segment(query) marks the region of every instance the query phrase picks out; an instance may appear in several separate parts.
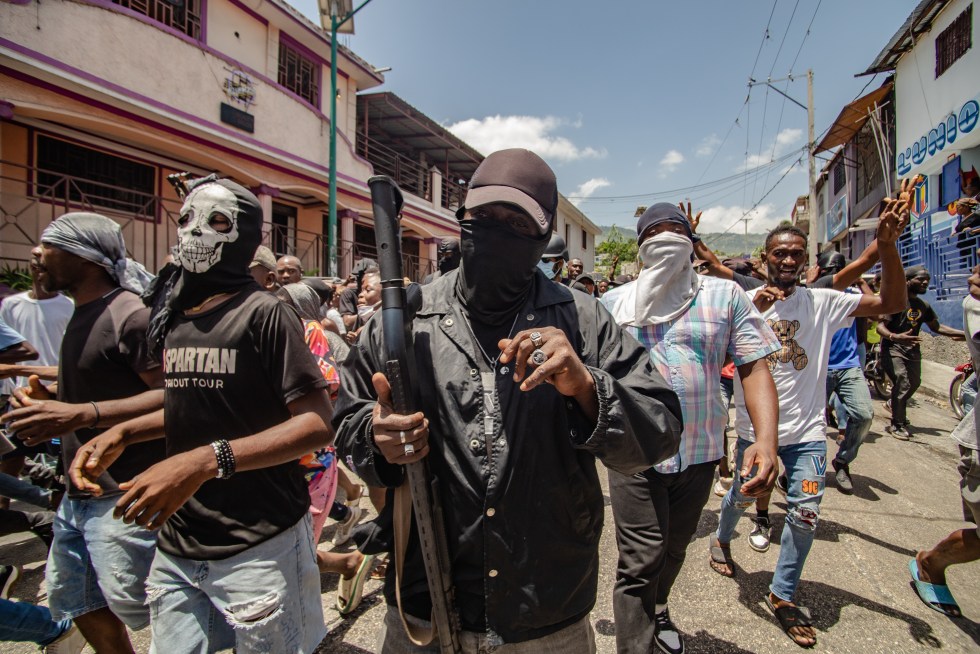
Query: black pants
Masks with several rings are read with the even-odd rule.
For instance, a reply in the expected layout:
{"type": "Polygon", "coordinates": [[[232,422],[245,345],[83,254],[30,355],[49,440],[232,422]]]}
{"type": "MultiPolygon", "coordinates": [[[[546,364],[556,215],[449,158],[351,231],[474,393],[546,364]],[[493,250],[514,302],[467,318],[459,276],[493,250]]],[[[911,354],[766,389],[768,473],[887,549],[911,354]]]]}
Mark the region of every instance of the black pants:
{"type": "Polygon", "coordinates": [[[52,531],[55,514],[51,511],[29,512],[7,509],[0,509],[0,536],[4,536],[24,532],[31,531],[50,547],[53,536],[52,531]]]}
{"type": "Polygon", "coordinates": [[[906,425],[907,403],[921,384],[921,359],[906,359],[887,352],[883,352],[882,361],[885,371],[892,383],[892,389],[890,401],[892,415],[891,424],[897,427],[906,425]]]}
{"type": "Polygon", "coordinates": [[[633,476],[627,476],[609,470],[609,485],[619,556],[613,599],[617,646],[619,653],[635,652],[646,654],[653,650],[655,604],[667,604],[670,591],[680,571],[711,489],[717,461],[693,465],[677,474],[661,474],[652,469],[633,476]]]}

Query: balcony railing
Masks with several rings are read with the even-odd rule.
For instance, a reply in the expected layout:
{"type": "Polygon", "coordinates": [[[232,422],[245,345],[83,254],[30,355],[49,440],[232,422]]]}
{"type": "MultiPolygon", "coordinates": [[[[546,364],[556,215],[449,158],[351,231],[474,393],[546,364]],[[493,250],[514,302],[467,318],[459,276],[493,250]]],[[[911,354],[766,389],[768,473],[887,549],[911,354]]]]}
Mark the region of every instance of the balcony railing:
{"type": "MultiPolygon", "coordinates": [[[[31,249],[36,246],[45,227],[62,214],[73,211],[91,211],[108,217],[120,225],[129,256],[143,264],[152,272],[158,271],[176,241],[177,223],[182,202],[176,196],[166,197],[138,192],[128,188],[0,160],[0,261],[17,267],[29,262],[31,249]]],[[[267,240],[279,256],[290,254],[299,257],[305,272],[312,275],[325,275],[328,268],[326,236],[315,232],[273,225],[267,240]]],[[[375,248],[348,241],[340,241],[338,249],[338,260],[352,263],[363,256],[377,259],[375,248]]],[[[403,260],[405,274],[415,282],[434,270],[434,263],[415,255],[405,254],[403,260]]]]}
{"type": "Polygon", "coordinates": [[[374,166],[375,174],[382,174],[390,176],[398,185],[401,190],[431,201],[431,176],[428,170],[418,162],[411,160],[380,142],[370,138],[358,131],[357,138],[357,152],[374,166]]]}
{"type": "MultiPolygon", "coordinates": [[[[300,259],[304,273],[313,276],[325,276],[328,269],[328,256],[326,236],[308,230],[292,229],[279,225],[273,225],[269,240],[277,257],[289,254],[300,259]]],[[[343,240],[338,243],[338,261],[347,261],[349,266],[362,257],[377,260],[377,251],[374,246],[343,240]]],[[[403,253],[402,259],[404,274],[413,281],[419,281],[435,270],[435,263],[416,255],[403,253]]]]}
{"type": "Polygon", "coordinates": [[[167,198],[135,191],[129,188],[0,160],[0,259],[15,264],[29,261],[31,249],[39,243],[41,233],[47,225],[62,214],[73,211],[89,211],[101,214],[117,222],[121,227],[129,255],[153,271],[159,268],[176,239],[176,229],[181,203],[176,197],[167,198]]]}

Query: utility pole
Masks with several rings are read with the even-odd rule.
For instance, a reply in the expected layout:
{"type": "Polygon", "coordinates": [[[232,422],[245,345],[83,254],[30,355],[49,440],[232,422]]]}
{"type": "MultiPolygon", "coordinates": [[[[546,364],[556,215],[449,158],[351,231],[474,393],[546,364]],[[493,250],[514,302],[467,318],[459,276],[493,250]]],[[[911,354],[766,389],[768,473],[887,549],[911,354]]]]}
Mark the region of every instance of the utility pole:
{"type": "Polygon", "coordinates": [[[811,68],[807,72],[807,105],[804,105],[773,85],[773,82],[788,80],[792,82],[796,76],[790,73],[787,77],[775,80],[771,79],[759,81],[749,77],[749,88],[762,83],[808,112],[808,140],[807,144],[809,175],[808,207],[807,212],[809,225],[808,232],[808,265],[813,265],[816,261],[818,235],[817,231],[816,198],[816,176],[814,119],[813,80],[813,72],[811,68]]]}
{"type": "Polygon", "coordinates": [[[818,234],[817,229],[816,191],[815,144],[813,81],[813,72],[810,68],[807,73],[807,101],[808,123],[808,170],[809,179],[808,202],[809,229],[808,248],[808,266],[816,264],[818,234]]]}

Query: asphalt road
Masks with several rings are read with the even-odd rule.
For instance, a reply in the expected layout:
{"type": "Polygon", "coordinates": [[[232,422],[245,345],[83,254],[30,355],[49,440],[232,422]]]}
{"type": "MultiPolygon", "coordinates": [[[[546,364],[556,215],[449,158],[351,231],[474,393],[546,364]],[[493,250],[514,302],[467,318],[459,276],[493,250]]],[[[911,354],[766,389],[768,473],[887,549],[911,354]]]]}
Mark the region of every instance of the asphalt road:
{"type": "MultiPolygon", "coordinates": [[[[906,562],[919,549],[931,547],[951,531],[965,526],[961,514],[955,449],[947,434],[956,423],[948,408],[922,397],[909,411],[915,434],[912,442],[900,442],[885,434],[880,401],[872,432],[851,468],[856,492],[844,496],[829,479],[815,542],[805,569],[797,601],[811,609],[818,632],[818,644],[812,651],[863,654],[906,652],[979,652],[980,640],[980,562],[949,569],[948,582],[966,617],[952,621],[924,606],[910,588],[906,562]]],[[[778,536],[783,525],[784,502],[776,494],[771,511],[774,522],[773,548],[761,555],[747,547],[748,520],[742,522],[732,551],[738,568],[735,579],[725,579],[708,569],[707,540],[717,524],[720,499],[713,495],[702,513],[697,534],[670,600],[671,615],[685,635],[689,653],[798,652],[762,603],[778,553],[778,536]]],[[[331,632],[318,651],[357,654],[374,651],[384,609],[380,581],[368,581],[362,606],[349,618],[341,618],[335,608],[337,576],[322,576],[324,612],[331,632]]],[[[599,653],[615,652],[615,629],[611,601],[616,559],[611,510],[607,505],[598,596],[592,616],[599,653]]],[[[14,599],[43,602],[43,547],[36,539],[17,536],[0,539],[0,562],[25,565],[26,573],[14,591],[14,599]]],[[[0,652],[14,654],[38,651],[30,644],[0,643],[0,652]]],[[[149,651],[148,629],[132,635],[139,652],[149,651]]],[[[332,535],[332,525],[324,531],[324,542],[332,535]]]]}

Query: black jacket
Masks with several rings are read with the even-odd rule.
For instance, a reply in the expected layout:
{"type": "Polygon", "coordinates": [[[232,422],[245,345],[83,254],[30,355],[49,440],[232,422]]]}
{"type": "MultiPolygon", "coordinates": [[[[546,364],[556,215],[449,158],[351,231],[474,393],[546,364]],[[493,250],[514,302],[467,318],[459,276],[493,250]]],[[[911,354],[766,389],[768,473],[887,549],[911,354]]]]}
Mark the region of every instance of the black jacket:
{"type": "MultiPolygon", "coordinates": [[[[489,633],[491,642],[519,642],[548,635],[586,616],[595,603],[598,571],[598,547],[605,508],[595,459],[625,474],[640,472],[676,453],[682,428],[680,407],[675,394],[651,365],[648,353],[633,337],[622,331],[605,309],[594,298],[548,281],[538,272],[530,298],[517,321],[516,331],[553,325],[564,330],[596,380],[600,409],[598,424],[590,422],[574,401],[559,394],[549,383],[524,393],[512,379],[512,371],[495,371],[502,421],[497,419],[489,448],[484,436],[481,373],[491,369],[476,346],[453,294],[458,272],[453,272],[424,287],[422,306],[414,321],[415,380],[419,405],[430,422],[430,467],[440,486],[459,613],[464,630],[489,633]]],[[[337,450],[368,484],[391,487],[401,484],[404,467],[388,464],[373,448],[371,416],[376,397],[370,379],[373,372],[384,370],[380,315],[370,320],[343,366],[343,383],[334,418],[337,450]]],[[[411,538],[402,586],[402,602],[408,613],[428,620],[430,604],[417,538],[411,538]]],[[[389,604],[393,604],[394,564],[390,566],[385,592],[389,604]]]]}

